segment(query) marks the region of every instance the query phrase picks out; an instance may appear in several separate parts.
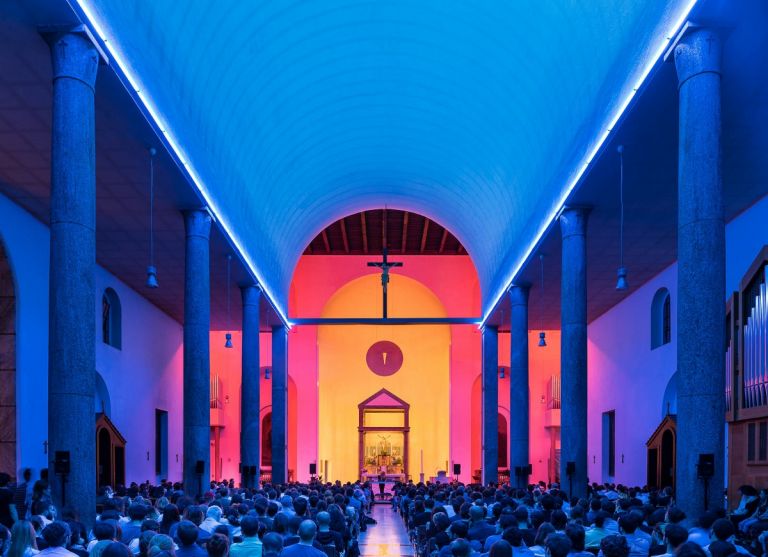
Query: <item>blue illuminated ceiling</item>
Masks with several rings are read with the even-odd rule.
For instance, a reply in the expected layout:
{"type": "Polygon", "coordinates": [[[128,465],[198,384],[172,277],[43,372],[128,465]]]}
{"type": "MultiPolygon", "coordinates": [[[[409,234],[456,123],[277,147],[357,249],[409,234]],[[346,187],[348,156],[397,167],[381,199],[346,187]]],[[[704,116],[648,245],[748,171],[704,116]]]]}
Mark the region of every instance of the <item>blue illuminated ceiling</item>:
{"type": "Polygon", "coordinates": [[[127,76],[201,191],[278,306],[285,309],[292,272],[304,248],[322,228],[346,214],[384,206],[422,213],[450,229],[464,245],[478,269],[486,312],[491,307],[559,206],[632,93],[691,6],[693,0],[487,1],[263,1],[77,0],[112,56],[114,65],[127,76]]]}

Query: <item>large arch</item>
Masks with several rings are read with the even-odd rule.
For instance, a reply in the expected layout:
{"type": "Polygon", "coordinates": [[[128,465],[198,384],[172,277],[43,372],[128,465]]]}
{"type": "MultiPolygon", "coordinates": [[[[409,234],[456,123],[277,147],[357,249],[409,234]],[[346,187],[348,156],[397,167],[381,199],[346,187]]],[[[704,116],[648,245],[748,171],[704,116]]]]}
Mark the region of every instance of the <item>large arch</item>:
{"type": "Polygon", "coordinates": [[[317,317],[338,288],[356,278],[378,272],[366,266],[366,262],[381,261],[382,247],[386,242],[390,261],[405,261],[404,267],[395,269],[391,274],[406,275],[430,286],[443,302],[449,314],[463,316],[480,315],[482,295],[479,273],[474,261],[458,238],[440,223],[420,213],[377,208],[347,215],[335,221],[330,221],[311,238],[301,257],[294,266],[288,295],[289,313],[292,317],[317,317]],[[439,291],[440,287],[451,282],[446,280],[433,280],[436,263],[443,272],[456,276],[461,286],[461,293],[453,286],[450,291],[439,291]],[[318,268],[317,261],[331,255],[333,279],[329,277],[331,270],[318,268]],[[343,264],[335,256],[344,256],[350,265],[343,264]],[[448,260],[453,262],[448,270],[448,260]]]}
{"type": "Polygon", "coordinates": [[[6,253],[4,244],[0,239],[0,425],[0,471],[9,473],[12,477],[16,477],[17,467],[17,430],[16,363],[16,291],[14,277],[9,259],[6,253]]]}

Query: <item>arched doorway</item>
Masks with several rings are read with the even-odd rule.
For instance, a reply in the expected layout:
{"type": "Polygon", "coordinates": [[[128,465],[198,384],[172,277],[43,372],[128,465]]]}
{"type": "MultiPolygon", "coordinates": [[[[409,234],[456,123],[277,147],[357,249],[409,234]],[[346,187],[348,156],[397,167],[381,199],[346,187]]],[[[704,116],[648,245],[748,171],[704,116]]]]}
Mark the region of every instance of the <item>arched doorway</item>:
{"type": "Polygon", "coordinates": [[[674,435],[672,431],[668,429],[662,434],[661,453],[660,487],[674,487],[674,472],[675,466],[674,462],[675,450],[675,444],[674,435]]]}
{"type": "Polygon", "coordinates": [[[506,417],[500,412],[498,415],[498,469],[504,469],[508,468],[509,445],[508,444],[508,426],[506,417]]]}
{"type": "Polygon", "coordinates": [[[97,434],[97,457],[98,461],[97,472],[97,486],[103,486],[112,485],[112,469],[113,463],[111,437],[109,431],[105,428],[100,428],[97,434]]]}
{"type": "Polygon", "coordinates": [[[0,422],[5,433],[0,438],[0,470],[9,473],[12,477],[16,477],[17,461],[17,428],[15,380],[16,370],[16,307],[15,284],[10,263],[2,241],[0,241],[0,422]]]}
{"type": "Polygon", "coordinates": [[[262,467],[271,467],[272,455],[272,415],[271,411],[264,415],[261,421],[261,463],[262,467]]]}
{"type": "Polygon", "coordinates": [[[114,425],[105,414],[98,414],[96,421],[96,456],[97,486],[117,486],[125,484],[125,451],[126,441],[114,425]]]}
{"type": "Polygon", "coordinates": [[[647,448],[647,485],[654,487],[675,487],[676,433],[676,415],[670,414],[665,416],[646,444],[647,448]]]}

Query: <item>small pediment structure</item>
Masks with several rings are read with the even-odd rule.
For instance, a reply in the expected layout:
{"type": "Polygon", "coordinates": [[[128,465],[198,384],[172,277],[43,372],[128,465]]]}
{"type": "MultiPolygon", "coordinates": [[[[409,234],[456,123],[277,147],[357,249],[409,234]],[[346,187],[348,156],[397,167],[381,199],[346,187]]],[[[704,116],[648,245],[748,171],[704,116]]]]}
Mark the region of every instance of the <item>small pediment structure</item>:
{"type": "Polygon", "coordinates": [[[409,404],[386,389],[382,389],[363,401],[358,405],[360,410],[367,408],[396,409],[400,409],[409,410],[410,406],[409,404]]]}

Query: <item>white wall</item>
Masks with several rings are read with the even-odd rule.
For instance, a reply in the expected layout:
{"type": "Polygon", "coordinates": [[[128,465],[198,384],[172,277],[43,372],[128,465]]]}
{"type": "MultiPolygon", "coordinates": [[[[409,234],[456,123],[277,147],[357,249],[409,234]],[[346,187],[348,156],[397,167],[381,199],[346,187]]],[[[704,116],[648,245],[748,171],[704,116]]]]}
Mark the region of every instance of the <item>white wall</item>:
{"type": "MultiPolygon", "coordinates": [[[[602,481],[602,437],[602,412],[616,410],[616,474],[613,481],[627,485],[643,485],[646,481],[646,455],[645,444],[665,414],[664,392],[671,377],[676,369],[676,335],[677,267],[675,262],[606,313],[591,323],[588,328],[588,382],[589,386],[588,417],[589,436],[588,441],[589,476],[591,481],[602,481]],[[656,290],[664,286],[670,291],[672,315],[672,342],[651,351],[650,335],[651,303],[656,290]]],[[[763,245],[768,244],[768,195],[726,225],[726,286],[728,295],[738,288],[738,284],[763,245]]]]}
{"type": "MultiPolygon", "coordinates": [[[[182,428],[182,326],[162,312],[101,267],[97,267],[95,283],[97,295],[94,301],[94,326],[96,330],[96,369],[104,379],[110,395],[112,420],[126,439],[126,482],[155,479],[154,441],[155,408],[169,411],[169,478],[181,480],[182,428]],[[122,350],[116,350],[101,341],[101,298],[103,290],[108,287],[114,288],[120,299],[122,308],[122,350]]],[[[6,249],[15,281],[17,302],[17,357],[16,386],[17,408],[17,468],[30,467],[37,471],[48,464],[43,445],[47,435],[49,229],[6,197],[0,195],[0,237],[6,249]]]]}

